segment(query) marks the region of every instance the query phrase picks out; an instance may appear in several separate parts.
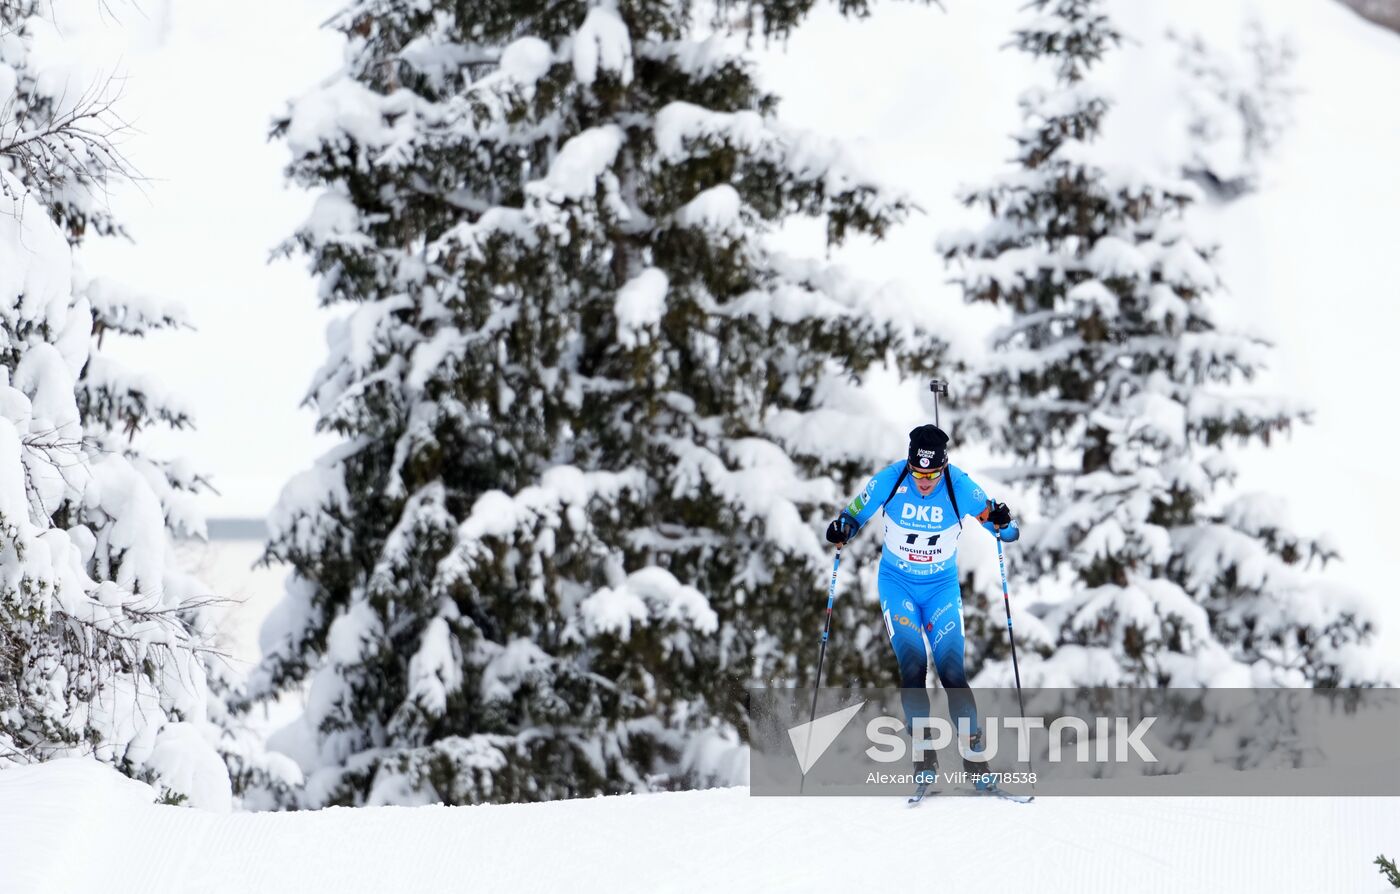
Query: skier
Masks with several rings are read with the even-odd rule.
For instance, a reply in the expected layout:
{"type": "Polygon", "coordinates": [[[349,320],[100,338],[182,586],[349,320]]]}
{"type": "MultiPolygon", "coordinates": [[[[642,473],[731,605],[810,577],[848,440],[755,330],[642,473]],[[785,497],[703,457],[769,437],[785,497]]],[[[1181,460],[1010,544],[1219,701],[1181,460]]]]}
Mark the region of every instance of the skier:
{"type": "MultiPolygon", "coordinates": [[[[881,509],[885,510],[884,539],[878,578],[881,612],[898,662],[902,701],[910,729],[932,712],[925,687],[929,647],[938,677],[947,691],[955,725],[965,718],[972,752],[982,750],[975,700],[968,686],[964,665],[964,630],[956,554],[965,514],[974,518],[1005,543],[1017,540],[1020,532],[1006,504],[993,501],[964,471],[948,463],[948,435],[931,423],[911,430],[907,457],[880,470],[828,527],[825,538],[833,544],[845,544],[881,509]]],[[[919,788],[914,799],[920,799],[937,772],[932,750],[917,763],[919,788]]],[[[980,778],[986,767],[965,759],[965,766],[981,791],[993,788],[980,778]]]]}

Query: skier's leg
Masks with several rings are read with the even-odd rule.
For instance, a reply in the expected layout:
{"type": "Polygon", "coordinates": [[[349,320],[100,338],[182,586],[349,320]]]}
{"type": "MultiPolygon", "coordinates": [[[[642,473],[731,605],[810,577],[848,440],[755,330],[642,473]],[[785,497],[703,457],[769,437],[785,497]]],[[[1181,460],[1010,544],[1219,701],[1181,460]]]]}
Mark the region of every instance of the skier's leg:
{"type": "Polygon", "coordinates": [[[945,583],[941,583],[925,603],[926,629],[937,674],[948,695],[951,718],[956,728],[960,728],[960,721],[966,719],[966,728],[973,733],[979,730],[976,702],[967,680],[964,664],[965,646],[960,589],[957,579],[953,578],[945,583]]]}
{"type": "Polygon", "coordinates": [[[902,703],[910,731],[918,719],[930,716],[930,705],[926,688],[928,657],[921,625],[922,612],[907,581],[893,575],[882,574],[878,580],[883,621],[897,660],[902,703]]]}

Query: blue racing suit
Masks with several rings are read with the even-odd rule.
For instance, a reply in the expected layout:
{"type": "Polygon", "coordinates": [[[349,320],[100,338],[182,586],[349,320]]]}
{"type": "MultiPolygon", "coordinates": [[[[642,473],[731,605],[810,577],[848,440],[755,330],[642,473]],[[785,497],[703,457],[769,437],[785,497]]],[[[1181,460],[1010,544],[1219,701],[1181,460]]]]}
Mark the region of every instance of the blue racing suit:
{"type": "Polygon", "coordinates": [[[954,724],[967,717],[969,731],[979,730],[975,701],[968,687],[964,666],[964,632],[957,562],[957,550],[965,516],[973,517],[1004,542],[1016,541],[1020,533],[1014,521],[999,532],[987,519],[994,501],[963,471],[950,463],[927,498],[920,495],[903,459],[879,471],[841,513],[853,519],[859,531],[881,508],[885,508],[884,537],[878,580],[881,613],[898,662],[903,705],[911,730],[917,719],[930,716],[930,707],[925,686],[930,649],[935,669],[947,693],[954,724]]]}

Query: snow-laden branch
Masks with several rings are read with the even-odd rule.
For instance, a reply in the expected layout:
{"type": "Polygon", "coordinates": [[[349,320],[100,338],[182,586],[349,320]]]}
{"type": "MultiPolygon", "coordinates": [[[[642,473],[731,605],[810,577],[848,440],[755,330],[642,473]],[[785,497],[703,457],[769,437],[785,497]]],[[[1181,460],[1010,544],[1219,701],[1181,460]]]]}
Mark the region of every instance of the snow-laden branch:
{"type": "MultiPolygon", "coordinates": [[[[16,115],[13,102],[0,111],[0,155],[11,159],[26,172],[25,182],[37,184],[41,194],[56,193],[63,184],[75,183],[90,191],[96,184],[105,190],[115,179],[139,183],[145,179],[119,147],[121,140],[133,131],[133,126],[115,110],[123,95],[124,78],[116,74],[111,74],[93,81],[70,105],[66,92],[55,99],[56,114],[46,120],[34,123],[25,116],[16,115]]],[[[9,196],[14,186],[6,181],[2,187],[9,196]]]]}

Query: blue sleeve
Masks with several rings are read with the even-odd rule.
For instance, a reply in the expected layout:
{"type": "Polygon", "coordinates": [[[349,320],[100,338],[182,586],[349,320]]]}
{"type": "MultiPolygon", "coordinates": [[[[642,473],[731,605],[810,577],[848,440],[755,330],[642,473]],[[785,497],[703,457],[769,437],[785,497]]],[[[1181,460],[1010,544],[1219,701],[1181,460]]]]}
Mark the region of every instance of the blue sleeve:
{"type": "Polygon", "coordinates": [[[842,515],[847,515],[855,519],[859,530],[877,513],[891,495],[900,472],[905,463],[901,460],[881,470],[867,482],[862,491],[856,495],[842,511],[842,515]]]}
{"type": "Polygon", "coordinates": [[[999,530],[986,518],[995,500],[988,494],[969,476],[964,473],[956,479],[957,483],[958,508],[966,515],[976,518],[988,532],[1005,542],[1013,542],[1019,538],[1019,528],[1014,518],[1009,526],[999,530]]]}

